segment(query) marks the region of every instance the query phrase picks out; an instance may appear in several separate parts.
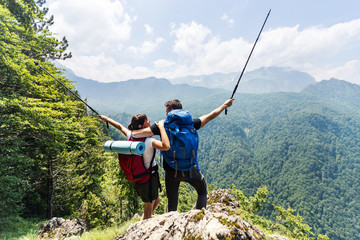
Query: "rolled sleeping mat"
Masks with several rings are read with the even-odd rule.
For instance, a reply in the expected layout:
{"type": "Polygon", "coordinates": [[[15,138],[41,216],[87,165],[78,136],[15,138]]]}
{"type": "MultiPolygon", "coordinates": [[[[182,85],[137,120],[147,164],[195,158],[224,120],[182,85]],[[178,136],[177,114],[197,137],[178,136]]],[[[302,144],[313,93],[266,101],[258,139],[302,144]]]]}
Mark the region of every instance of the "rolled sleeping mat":
{"type": "Polygon", "coordinates": [[[145,144],[144,142],[136,141],[115,141],[109,140],[104,144],[104,148],[106,152],[114,152],[122,154],[128,154],[141,155],[145,150],[145,144]]]}

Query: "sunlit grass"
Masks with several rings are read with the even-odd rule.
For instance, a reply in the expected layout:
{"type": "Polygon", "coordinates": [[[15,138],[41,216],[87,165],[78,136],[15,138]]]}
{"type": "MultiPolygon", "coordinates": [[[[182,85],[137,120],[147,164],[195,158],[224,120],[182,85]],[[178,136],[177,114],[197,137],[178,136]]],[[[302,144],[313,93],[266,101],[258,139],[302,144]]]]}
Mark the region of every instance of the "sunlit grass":
{"type": "MultiPolygon", "coordinates": [[[[40,226],[43,221],[36,219],[26,219],[18,218],[16,219],[11,219],[11,224],[9,221],[9,227],[4,230],[4,231],[0,233],[0,240],[36,240],[40,226]]],[[[125,222],[120,225],[106,228],[107,229],[93,229],[85,233],[78,239],[83,240],[113,240],[117,236],[119,236],[125,233],[127,228],[133,223],[138,221],[140,219],[136,219],[125,222]]]]}
{"type": "Polygon", "coordinates": [[[9,218],[7,224],[6,222],[6,227],[0,234],[0,239],[5,240],[35,240],[37,236],[39,228],[42,222],[40,219],[23,219],[19,217],[15,217],[17,218],[9,218]]]}
{"type": "Polygon", "coordinates": [[[103,229],[96,229],[90,230],[90,231],[83,234],[79,239],[82,240],[112,240],[117,236],[119,236],[125,233],[127,228],[133,223],[139,220],[137,219],[138,220],[133,220],[126,222],[119,226],[107,227],[109,228],[103,229]]]}

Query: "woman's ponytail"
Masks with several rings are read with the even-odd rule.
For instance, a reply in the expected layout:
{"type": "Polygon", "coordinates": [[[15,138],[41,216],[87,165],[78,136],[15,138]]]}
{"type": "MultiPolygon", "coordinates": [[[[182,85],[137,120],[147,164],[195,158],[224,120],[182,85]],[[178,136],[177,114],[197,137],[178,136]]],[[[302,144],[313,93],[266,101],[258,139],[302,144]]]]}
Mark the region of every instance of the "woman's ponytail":
{"type": "Polygon", "coordinates": [[[145,121],[147,118],[146,114],[140,113],[141,114],[137,114],[133,116],[131,122],[128,126],[128,129],[131,130],[135,130],[140,129],[140,126],[143,126],[145,122],[145,121]]]}

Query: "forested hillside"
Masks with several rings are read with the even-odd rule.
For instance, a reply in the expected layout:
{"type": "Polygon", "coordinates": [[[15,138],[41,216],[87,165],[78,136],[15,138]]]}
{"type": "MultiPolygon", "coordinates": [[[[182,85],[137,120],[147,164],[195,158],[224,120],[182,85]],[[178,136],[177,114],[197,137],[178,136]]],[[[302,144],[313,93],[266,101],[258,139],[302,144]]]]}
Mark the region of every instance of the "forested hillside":
{"type": "MultiPolygon", "coordinates": [[[[200,154],[200,165],[208,182],[218,187],[230,187],[232,183],[249,195],[253,194],[257,187],[267,185],[269,190],[269,202],[285,207],[290,206],[298,211],[313,228],[315,233],[325,233],[332,239],[360,239],[359,225],[360,213],[360,139],[360,86],[333,79],[329,81],[324,81],[311,86],[299,94],[287,93],[256,95],[236,95],[237,104],[229,110],[228,116],[223,115],[199,131],[201,139],[200,154]]],[[[269,216],[273,206],[268,206],[263,210],[262,214],[269,216]]]]}
{"type": "MultiPolygon", "coordinates": [[[[299,93],[245,94],[236,94],[234,104],[229,110],[228,115],[222,114],[199,131],[200,137],[199,158],[200,166],[209,184],[223,188],[231,188],[232,184],[249,196],[254,195],[258,187],[267,186],[269,190],[268,204],[260,213],[272,219],[274,211],[272,204],[294,208],[313,229],[315,234],[325,234],[332,239],[360,239],[359,221],[360,217],[360,139],[360,86],[339,80],[333,79],[311,85],[299,93]]],[[[194,117],[203,115],[220,105],[228,96],[222,93],[204,98],[192,103],[187,102],[183,106],[191,111],[194,117]]],[[[120,121],[130,121],[120,114],[116,118],[120,121]]],[[[155,118],[159,119],[164,116],[161,115],[155,118]]],[[[162,109],[163,105],[157,107],[162,109]]]]}

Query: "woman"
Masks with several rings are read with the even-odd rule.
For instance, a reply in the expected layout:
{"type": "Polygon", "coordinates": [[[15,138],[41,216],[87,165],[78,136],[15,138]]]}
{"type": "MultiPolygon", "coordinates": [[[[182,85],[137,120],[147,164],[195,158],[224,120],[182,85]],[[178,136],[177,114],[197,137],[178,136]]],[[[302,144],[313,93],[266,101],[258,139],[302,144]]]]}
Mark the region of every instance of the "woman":
{"type": "MultiPolygon", "coordinates": [[[[154,212],[160,202],[158,191],[159,183],[159,175],[154,173],[154,177],[148,182],[143,184],[135,183],[135,189],[137,193],[141,198],[144,203],[144,213],[142,217],[142,220],[150,218],[154,212]]],[[[156,123],[160,130],[161,141],[151,137],[146,138],[145,142],[145,150],[143,154],[144,164],[146,169],[149,169],[152,161],[153,163],[152,167],[156,166],[156,162],[152,160],[155,156],[154,152],[156,148],[157,149],[165,151],[170,150],[170,145],[169,140],[164,127],[164,120],[162,120],[158,123],[156,123]]],[[[102,115],[98,115],[101,120],[108,122],[121,131],[129,139],[131,136],[131,131],[146,128],[150,126],[150,122],[147,118],[146,114],[137,114],[132,117],[131,124],[127,128],[112,119],[102,115]]]]}

